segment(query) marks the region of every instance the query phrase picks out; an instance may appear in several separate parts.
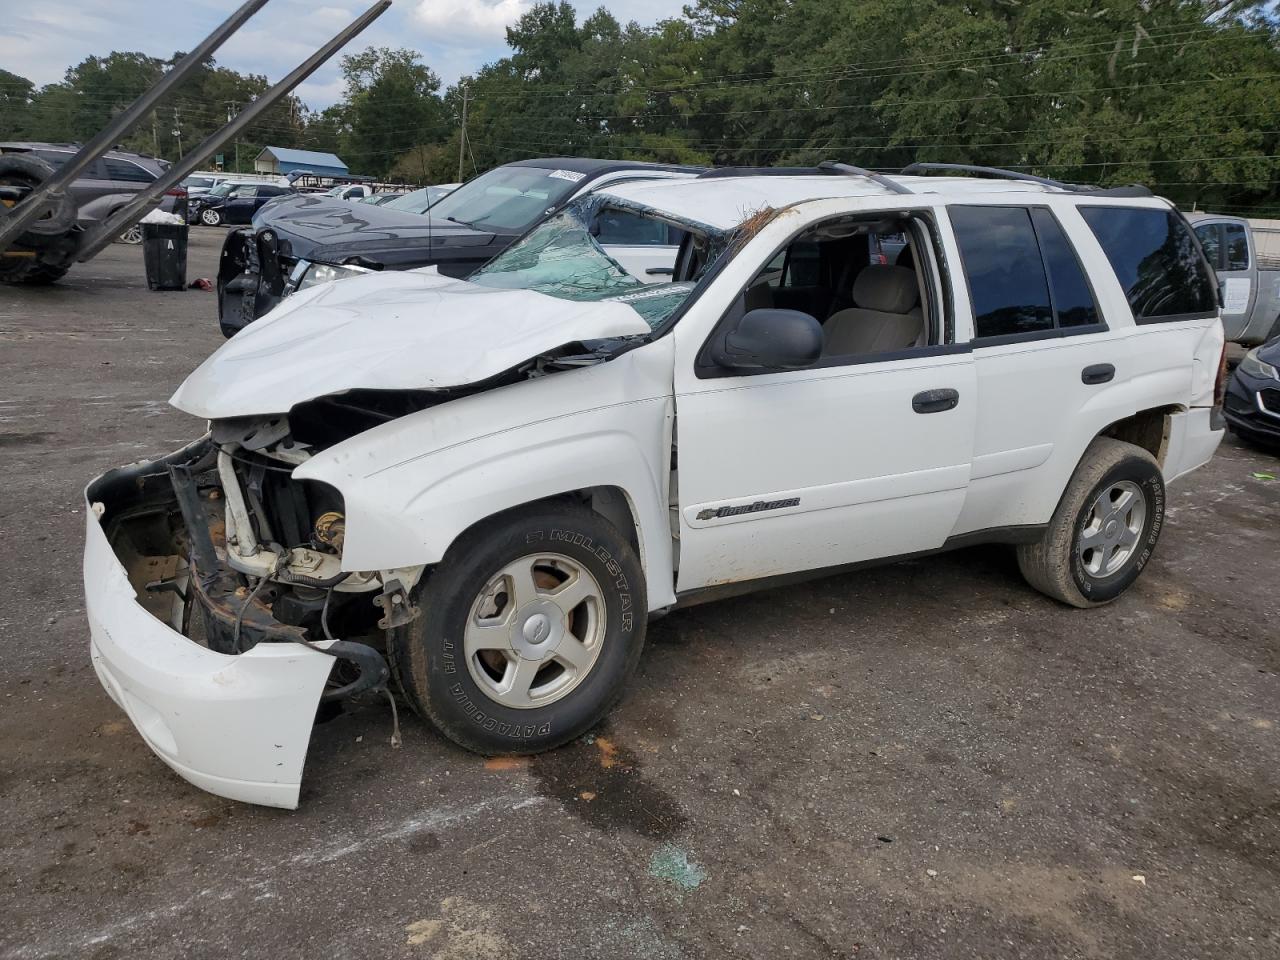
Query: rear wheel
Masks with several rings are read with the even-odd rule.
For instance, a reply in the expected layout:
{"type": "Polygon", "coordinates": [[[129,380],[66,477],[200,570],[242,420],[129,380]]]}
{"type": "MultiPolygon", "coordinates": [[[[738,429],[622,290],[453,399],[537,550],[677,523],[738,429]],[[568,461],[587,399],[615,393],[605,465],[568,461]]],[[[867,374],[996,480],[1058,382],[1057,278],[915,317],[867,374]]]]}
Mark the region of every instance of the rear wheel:
{"type": "Polygon", "coordinates": [[[1158,464],[1148,451],[1134,445],[1109,438],[1098,438],[1090,445],[1069,484],[1040,542],[1017,547],[1019,567],[1029,584],[1049,596],[1076,607],[1096,606],[1114,600],[1137,579],[1153,552],[1163,525],[1165,500],[1163,478],[1158,464]]]}
{"type": "Polygon", "coordinates": [[[506,513],[473,529],[453,546],[419,592],[420,617],[392,635],[392,662],[403,692],[419,712],[455,743],[479,753],[531,753],[555,747],[584,733],[599,721],[618,700],[639,659],[646,630],[644,577],[634,551],[624,535],[596,513],[578,505],[549,505],[524,513],[506,513]]]}
{"type": "Polygon", "coordinates": [[[119,242],[132,245],[136,245],[142,243],[143,235],[141,224],[136,224],[123,232],[118,238],[119,242]]]}

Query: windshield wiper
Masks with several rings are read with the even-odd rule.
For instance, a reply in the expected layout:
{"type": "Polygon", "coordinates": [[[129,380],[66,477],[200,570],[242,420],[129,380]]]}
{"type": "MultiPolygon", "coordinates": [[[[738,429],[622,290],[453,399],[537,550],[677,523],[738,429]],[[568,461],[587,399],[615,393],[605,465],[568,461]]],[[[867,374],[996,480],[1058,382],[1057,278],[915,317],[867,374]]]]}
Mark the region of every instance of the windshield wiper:
{"type": "Polygon", "coordinates": [[[445,219],[458,224],[472,228],[474,228],[474,224],[460,219],[453,216],[447,216],[445,219]]]}

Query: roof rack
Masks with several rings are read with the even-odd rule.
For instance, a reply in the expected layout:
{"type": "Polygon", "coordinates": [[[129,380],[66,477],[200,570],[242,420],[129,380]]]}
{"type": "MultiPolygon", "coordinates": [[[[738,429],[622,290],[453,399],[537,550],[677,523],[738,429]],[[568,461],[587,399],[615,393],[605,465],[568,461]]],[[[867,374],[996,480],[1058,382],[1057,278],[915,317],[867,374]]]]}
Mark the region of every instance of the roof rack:
{"type": "Polygon", "coordinates": [[[1071,191],[1071,186],[1063,182],[1001,168],[965,164],[934,162],[916,162],[905,167],[899,172],[903,175],[908,175],[941,171],[972,174],[990,178],[1030,182],[1071,191]]]}
{"type": "Polygon", "coordinates": [[[736,166],[712,168],[704,171],[697,176],[701,179],[749,176],[811,176],[815,174],[833,174],[863,177],[872,181],[896,194],[911,194],[915,192],[880,174],[858,167],[829,160],[821,161],[816,167],[758,167],[736,166]]]}
{"type": "Polygon", "coordinates": [[[896,194],[914,194],[912,190],[907,187],[892,180],[885,176],[863,168],[831,160],[823,160],[818,165],[818,169],[823,172],[862,177],[870,180],[896,194]]]}
{"type": "Polygon", "coordinates": [[[1140,184],[1134,184],[1107,188],[1090,185],[1074,184],[1001,168],[976,165],[934,162],[915,162],[900,170],[900,175],[924,174],[941,171],[975,175],[984,177],[1035,183],[1060,189],[1068,192],[1098,196],[1131,197],[1148,197],[1153,195],[1150,189],[1140,184]]]}

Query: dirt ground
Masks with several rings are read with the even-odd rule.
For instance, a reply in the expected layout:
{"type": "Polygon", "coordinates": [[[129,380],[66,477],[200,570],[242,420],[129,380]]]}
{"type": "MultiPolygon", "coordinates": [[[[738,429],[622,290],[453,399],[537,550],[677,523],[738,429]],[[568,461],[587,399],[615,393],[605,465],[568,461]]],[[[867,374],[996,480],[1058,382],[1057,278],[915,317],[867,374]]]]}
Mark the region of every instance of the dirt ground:
{"type": "MultiPolygon", "coordinates": [[[[532,761],[485,761],[452,747],[415,719],[405,718],[403,749],[391,749],[388,704],[375,700],[315,729],[299,812],[255,808],[200,793],[155,758],[100,687],[89,664],[80,569],[83,483],[103,469],[175,448],[204,428],[165,403],[182,378],[219,343],[212,293],[148,293],[139,249],[117,246],[48,289],[0,289],[0,654],[0,801],[0,958],[378,957],[459,960],[634,958],[1212,957],[1273,958],[1280,955],[1280,500],[1278,459],[1228,438],[1212,464],[1174,487],[1160,549],[1138,585],[1117,604],[1087,613],[1058,606],[1023,585],[1007,548],[974,549],[690,609],[656,622],[630,697],[594,736],[532,761]]],[[[189,277],[213,275],[221,231],[194,230],[189,277]]]]}

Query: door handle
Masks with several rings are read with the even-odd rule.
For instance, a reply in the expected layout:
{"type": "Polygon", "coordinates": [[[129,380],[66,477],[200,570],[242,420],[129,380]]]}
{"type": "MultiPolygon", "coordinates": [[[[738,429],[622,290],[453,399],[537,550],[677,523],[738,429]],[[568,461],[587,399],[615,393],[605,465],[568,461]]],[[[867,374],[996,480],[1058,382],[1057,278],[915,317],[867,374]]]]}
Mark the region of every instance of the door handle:
{"type": "Polygon", "coordinates": [[[912,407],[915,412],[922,414],[942,412],[955,408],[960,400],[958,390],[947,388],[922,391],[912,398],[912,407]]]}
{"type": "Polygon", "coordinates": [[[1115,372],[1114,365],[1107,363],[1091,365],[1083,369],[1081,376],[1082,382],[1087,385],[1096,385],[1108,382],[1114,378],[1115,372]]]}
{"type": "Polygon", "coordinates": [[[647,275],[662,275],[673,276],[674,272],[674,267],[651,267],[645,270],[647,275]]]}

